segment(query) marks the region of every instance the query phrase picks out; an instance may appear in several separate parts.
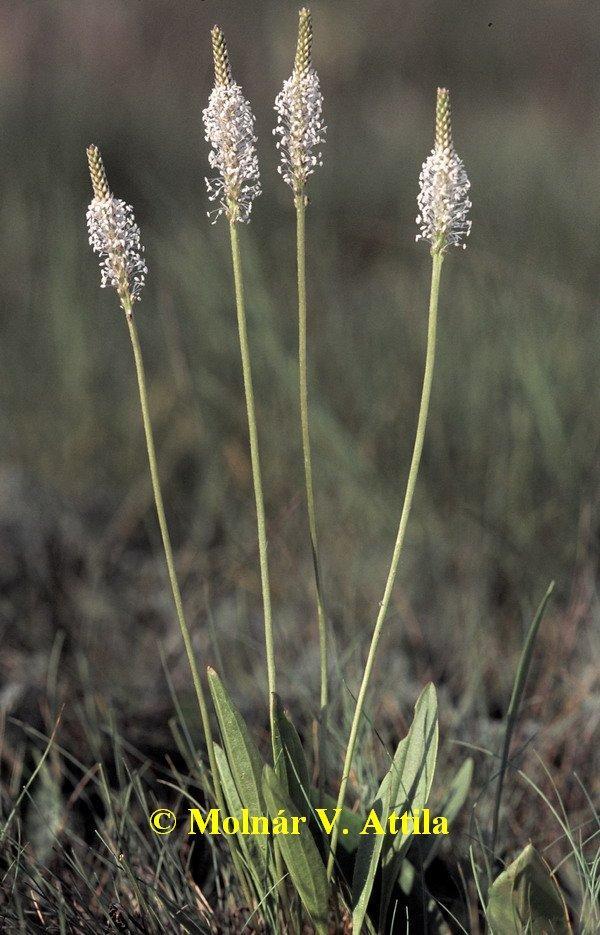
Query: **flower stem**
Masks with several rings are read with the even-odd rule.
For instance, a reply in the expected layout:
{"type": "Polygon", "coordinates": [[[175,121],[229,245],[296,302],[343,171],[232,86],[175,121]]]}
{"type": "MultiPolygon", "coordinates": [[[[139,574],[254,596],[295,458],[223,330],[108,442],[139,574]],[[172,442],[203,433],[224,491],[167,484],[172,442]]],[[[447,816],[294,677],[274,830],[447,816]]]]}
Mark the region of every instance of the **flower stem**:
{"type": "Polygon", "coordinates": [[[276,686],[275,663],[270,592],[265,514],[260,465],[258,437],[255,408],[250,356],[247,332],[244,291],[238,235],[235,220],[230,220],[231,251],[235,289],[238,329],[246,402],[254,492],[256,509],[260,568],[263,604],[270,719],[272,741],[275,755],[275,698],[276,686]]]}
{"type": "MultiPolygon", "coordinates": [[[[154,440],[148,405],[145,371],[140,343],[129,297],[121,297],[132,345],[136,371],[143,424],[154,498],[174,604],[192,676],[193,683],[199,707],[208,755],[215,800],[221,814],[228,814],[223,796],[214,749],[214,744],[208,709],[205,696],[196,662],[190,634],[184,612],[180,589],[176,573],[170,536],[166,519],[158,471],[154,440]]],[[[246,894],[250,897],[250,891],[243,868],[235,849],[235,844],[232,848],[232,857],[241,884],[246,894]]]]}
{"type": "MultiPolygon", "coordinates": [[[[377,649],[389,605],[404,540],[418,474],[424,440],[432,384],[435,356],[438,301],[441,269],[443,261],[443,252],[433,252],[426,359],[419,414],[413,451],[398,531],[384,592],[377,618],[358,696],[347,747],[336,807],[343,808],[346,790],[352,765],[357,735],[377,649]]],[[[327,870],[329,880],[333,872],[338,835],[338,825],[336,824],[333,832],[327,870]]]]}
{"type": "MultiPolygon", "coordinates": [[[[263,604],[269,702],[269,716],[274,766],[277,766],[276,730],[275,719],[276,680],[267,545],[265,513],[260,465],[258,435],[255,408],[250,354],[247,331],[244,290],[238,234],[234,214],[230,219],[230,235],[239,338],[245,393],[258,533],[259,557],[263,604]]],[[[284,866],[279,848],[275,845],[275,864],[278,881],[277,891],[281,899],[283,915],[286,920],[291,920],[291,911],[285,878],[284,866]]]]}
{"type": "Polygon", "coordinates": [[[306,285],[306,239],[305,216],[306,211],[304,193],[300,192],[295,197],[297,224],[297,277],[298,299],[298,351],[300,412],[307,508],[311,549],[315,580],[320,654],[320,758],[319,787],[323,786],[325,770],[323,757],[325,749],[327,708],[328,702],[328,650],[327,623],[323,596],[317,534],[316,515],[314,499],[308,404],[307,355],[307,308],[306,285]]]}

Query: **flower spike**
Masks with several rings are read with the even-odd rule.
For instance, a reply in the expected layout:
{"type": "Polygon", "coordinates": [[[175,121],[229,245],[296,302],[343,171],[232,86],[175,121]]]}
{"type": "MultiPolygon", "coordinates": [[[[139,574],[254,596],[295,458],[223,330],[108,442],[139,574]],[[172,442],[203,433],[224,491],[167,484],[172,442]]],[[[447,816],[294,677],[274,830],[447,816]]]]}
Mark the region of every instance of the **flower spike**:
{"type": "Polygon", "coordinates": [[[211,144],[208,164],[219,173],[215,178],[205,178],[209,200],[217,203],[217,208],[208,213],[214,224],[222,213],[232,222],[248,222],[254,199],[261,194],[260,177],[256,150],[255,121],[248,101],[244,98],[241,87],[233,81],[226,43],[222,30],[216,25],[211,31],[215,73],[215,84],[203,113],[206,140],[211,144]]]}
{"type": "Polygon", "coordinates": [[[451,123],[451,113],[449,91],[446,89],[439,88],[437,92],[436,107],[435,136],[435,149],[449,153],[454,149],[453,145],[451,123]]]}
{"type": "Polygon", "coordinates": [[[111,197],[110,191],[102,158],[96,145],[90,145],[87,149],[88,164],[95,198],[101,200],[105,200],[111,197]]]}
{"type": "Polygon", "coordinates": [[[132,207],[120,199],[115,198],[110,190],[103,162],[97,146],[91,144],[87,149],[88,162],[94,195],[86,214],[90,246],[100,258],[101,288],[112,287],[116,290],[123,308],[130,315],[133,301],[139,300],[148,270],[143,257],[144,249],[140,241],[140,231],[135,221],[132,207]]]}
{"type": "Polygon", "coordinates": [[[418,197],[419,214],[415,220],[421,229],[415,240],[425,239],[431,243],[431,252],[444,254],[450,246],[466,246],[462,241],[470,234],[471,222],[467,216],[472,204],[468,197],[470,185],[463,162],[456,152],[452,139],[449,91],[439,87],[437,94],[435,136],[434,148],[424,163],[419,179],[421,188],[418,197]]]}
{"type": "Polygon", "coordinates": [[[281,92],[277,95],[274,108],[277,113],[277,125],[272,133],[280,138],[276,144],[281,153],[281,160],[278,170],[284,180],[292,189],[296,198],[301,197],[309,177],[322,162],[322,154],[317,150],[325,140],[326,127],[322,119],[323,100],[318,76],[312,62],[312,45],[313,35],[311,15],[307,8],[300,9],[297,49],[292,75],[285,81],[281,92]]]}
{"type": "Polygon", "coordinates": [[[230,87],[233,83],[232,75],[228,52],[224,35],[219,26],[215,25],[211,31],[212,44],[215,74],[215,83],[230,87]]]}
{"type": "Polygon", "coordinates": [[[299,12],[299,22],[297,48],[294,66],[294,71],[297,75],[301,76],[307,72],[312,66],[312,51],[313,37],[312,20],[310,12],[307,8],[302,8],[299,12]]]}

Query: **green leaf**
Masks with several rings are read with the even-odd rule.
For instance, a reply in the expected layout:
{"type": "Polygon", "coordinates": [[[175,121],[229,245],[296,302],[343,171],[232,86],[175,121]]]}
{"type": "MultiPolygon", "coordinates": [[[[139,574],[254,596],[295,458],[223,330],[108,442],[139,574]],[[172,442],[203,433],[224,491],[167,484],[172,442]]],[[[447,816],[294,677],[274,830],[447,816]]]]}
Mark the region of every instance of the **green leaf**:
{"type": "MultiPolygon", "coordinates": [[[[395,777],[394,795],[391,807],[401,816],[404,812],[424,808],[427,803],[434,775],[439,738],[437,697],[434,685],[430,683],[422,692],[416,703],[413,721],[406,737],[399,744],[389,773],[395,777]]],[[[394,841],[394,847],[398,849],[402,842],[402,835],[400,831],[394,841]]]]}
{"type": "MultiPolygon", "coordinates": [[[[463,805],[469,793],[473,770],[473,758],[466,758],[451,782],[445,795],[439,805],[435,806],[435,815],[446,816],[450,830],[463,805]]],[[[424,871],[429,866],[436,854],[443,840],[442,836],[429,835],[423,838],[420,843],[419,854],[420,863],[424,871]]],[[[403,892],[407,897],[411,893],[417,877],[415,868],[409,860],[405,858],[402,862],[398,879],[398,884],[403,892]]]]}
{"type": "Polygon", "coordinates": [[[285,756],[283,748],[283,741],[280,728],[280,720],[277,715],[277,711],[280,709],[281,705],[280,699],[277,693],[273,693],[274,704],[275,708],[275,716],[272,722],[272,740],[274,767],[275,772],[283,787],[288,791],[287,773],[286,769],[285,756]]]}
{"type": "MultiPolygon", "coordinates": [[[[370,831],[361,837],[356,856],[352,886],[353,932],[360,933],[366,914],[376,872],[384,842],[384,835],[370,831]]],[[[369,814],[375,813],[384,830],[390,813],[391,796],[393,792],[392,776],[389,771],[382,780],[369,814]]]]}
{"type": "Polygon", "coordinates": [[[547,865],[533,846],[529,844],[513,862],[498,877],[491,886],[488,899],[487,918],[492,935],[521,935],[526,932],[530,935],[573,935],[565,903],[559,888],[547,865]]]}
{"type": "Polygon", "coordinates": [[[219,744],[214,743],[214,749],[217,766],[226,804],[230,815],[238,817],[241,816],[243,806],[236,787],[225,752],[219,744]]]}
{"type": "MultiPolygon", "coordinates": [[[[315,925],[318,935],[327,935],[328,903],[328,884],[325,868],[311,833],[307,825],[303,823],[299,825],[300,834],[280,834],[275,837],[276,845],[280,851],[295,889],[302,903],[315,925]]],[[[268,812],[273,822],[278,816],[289,819],[298,814],[296,807],[272,768],[266,765],[263,771],[263,790],[268,812]]]]}
{"type": "Polygon", "coordinates": [[[517,723],[520,708],[538,631],[544,616],[546,607],[554,588],[554,582],[551,582],[530,626],[521,655],[516,674],[506,719],[506,726],[501,754],[492,825],[491,856],[494,860],[504,779],[508,765],[512,736],[517,723]]]}
{"type": "Polygon", "coordinates": [[[25,841],[29,842],[34,850],[37,861],[43,865],[50,854],[63,820],[63,809],[64,805],[61,795],[60,785],[46,762],[41,762],[38,776],[30,791],[31,807],[26,811],[25,830],[25,841]]]}
{"type": "MultiPolygon", "coordinates": [[[[446,817],[450,829],[462,808],[467,798],[472,780],[473,768],[473,759],[469,757],[465,760],[452,780],[440,804],[435,809],[435,814],[446,817]]],[[[423,839],[421,849],[422,859],[424,870],[428,867],[435,856],[443,840],[443,836],[435,836],[431,835],[423,839]]]]}
{"type": "MultiPolygon", "coordinates": [[[[338,844],[351,856],[357,849],[362,839],[360,833],[365,824],[366,818],[360,814],[343,807],[338,820],[339,827],[348,829],[348,834],[339,835],[338,844]]],[[[310,794],[311,803],[313,807],[322,807],[332,814],[337,805],[337,800],[326,793],[322,793],[311,787],[310,794]]]]}
{"type": "MultiPolygon", "coordinates": [[[[407,736],[399,743],[389,770],[380,786],[372,809],[380,820],[381,827],[386,833],[389,817],[394,813],[400,814],[411,809],[422,808],[428,797],[434,773],[438,742],[437,703],[435,688],[431,683],[423,690],[415,706],[415,714],[407,736]]],[[[388,877],[394,876],[387,898],[384,891],[382,914],[387,912],[387,902],[401,867],[401,855],[396,861],[393,847],[396,842],[389,834],[379,834],[372,832],[361,837],[357,852],[352,889],[353,931],[360,932],[365,918],[378,864],[385,847],[390,859],[388,877]]]]}
{"type": "MultiPolygon", "coordinates": [[[[264,802],[261,789],[263,763],[259,752],[240,714],[235,706],[216,672],[208,667],[208,680],[231,773],[242,806],[248,810],[250,816],[259,816],[264,814],[264,802]]],[[[265,863],[268,856],[268,841],[266,837],[257,836],[255,841],[265,863]]]]}
{"type": "MultiPolygon", "coordinates": [[[[229,765],[225,752],[221,746],[215,743],[214,750],[222,788],[229,815],[234,816],[241,821],[243,807],[229,765]]],[[[237,838],[244,858],[252,875],[258,893],[264,889],[264,874],[265,870],[264,857],[261,853],[259,844],[260,836],[248,836],[238,832],[237,838]]]]}
{"type": "MultiPolygon", "coordinates": [[[[434,776],[439,736],[437,702],[435,686],[431,682],[422,692],[416,703],[413,721],[406,737],[399,744],[390,771],[395,783],[395,792],[392,796],[392,810],[400,816],[407,812],[421,810],[426,806],[434,776]]],[[[380,927],[384,923],[393,889],[401,869],[403,859],[412,841],[412,834],[403,834],[400,830],[393,840],[382,860],[383,874],[380,919],[380,927]]]]}
{"type": "Polygon", "coordinates": [[[298,810],[298,814],[308,815],[309,810],[310,782],[308,766],[304,754],[300,739],[294,726],[284,710],[279,696],[275,694],[275,724],[276,748],[278,752],[275,770],[279,778],[287,788],[291,798],[298,810]]]}

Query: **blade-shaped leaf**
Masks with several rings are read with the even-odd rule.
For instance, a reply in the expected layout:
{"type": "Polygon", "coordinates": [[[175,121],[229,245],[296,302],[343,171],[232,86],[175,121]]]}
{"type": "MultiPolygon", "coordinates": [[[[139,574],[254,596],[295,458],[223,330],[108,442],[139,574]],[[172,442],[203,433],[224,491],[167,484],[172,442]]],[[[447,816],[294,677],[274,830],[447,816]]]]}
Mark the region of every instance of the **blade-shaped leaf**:
{"type": "MultiPolygon", "coordinates": [[[[465,760],[452,780],[439,806],[436,806],[435,814],[446,817],[450,829],[461,810],[468,796],[473,774],[473,759],[469,757],[465,760]]],[[[427,836],[422,843],[421,851],[424,869],[428,867],[435,856],[442,841],[442,836],[427,836]]]]}
{"type": "MultiPolygon", "coordinates": [[[[466,758],[451,782],[441,803],[435,809],[435,814],[446,817],[450,829],[461,809],[468,795],[472,778],[473,768],[473,758],[466,758]]],[[[419,850],[419,858],[423,871],[428,867],[436,855],[442,840],[442,836],[428,835],[421,840],[419,850]]],[[[406,857],[402,862],[397,882],[404,894],[408,896],[411,892],[416,878],[416,872],[414,867],[406,857]]]]}
{"type": "MultiPolygon", "coordinates": [[[[251,836],[238,833],[237,838],[246,864],[252,876],[257,893],[263,892],[265,887],[265,864],[263,855],[259,844],[261,836],[251,836]]],[[[234,781],[225,752],[222,747],[215,743],[214,750],[222,788],[229,815],[237,817],[241,824],[243,807],[234,781]]]]}
{"type": "Polygon", "coordinates": [[[300,739],[294,726],[284,710],[279,696],[275,694],[275,726],[277,761],[275,770],[279,778],[286,784],[291,798],[301,815],[309,815],[310,780],[308,767],[300,739]]]}
{"type": "MultiPolygon", "coordinates": [[[[279,849],[291,878],[294,887],[303,905],[313,921],[318,935],[327,935],[328,903],[328,885],[325,867],[307,824],[301,823],[299,827],[300,834],[280,834],[275,837],[276,845],[279,849]]],[[[271,767],[265,766],[263,772],[263,791],[268,813],[273,821],[278,817],[290,818],[299,814],[298,810],[271,767]]]]}
{"type": "Polygon", "coordinates": [[[46,762],[42,762],[40,767],[37,779],[29,794],[33,807],[26,813],[25,830],[25,838],[32,847],[39,862],[42,865],[52,850],[58,830],[61,826],[64,806],[61,795],[60,784],[46,762]]]}
{"type": "MultiPolygon", "coordinates": [[[[368,832],[361,837],[356,856],[352,886],[353,932],[360,933],[365,917],[384,841],[384,835],[375,830],[368,832]]],[[[391,797],[393,791],[391,774],[388,772],[381,783],[370,811],[369,815],[375,814],[381,825],[385,829],[390,811],[391,797]]]]}
{"type": "MultiPolygon", "coordinates": [[[[439,737],[438,722],[437,697],[434,685],[430,683],[422,692],[416,703],[414,717],[406,738],[399,743],[390,771],[395,780],[392,809],[401,815],[405,812],[423,808],[427,803],[434,775],[439,737]]],[[[398,833],[394,841],[394,846],[400,847],[402,834],[398,833]]]]}
{"type": "MultiPolygon", "coordinates": [[[[208,680],[230,769],[242,806],[247,809],[250,816],[259,816],[264,814],[264,803],[262,793],[262,758],[239,712],[232,701],[217,673],[209,666],[208,671],[208,680]]],[[[257,836],[255,841],[264,861],[267,861],[268,843],[267,837],[257,836]]]]}
{"type": "MultiPolygon", "coordinates": [[[[340,828],[346,828],[348,833],[340,835],[338,843],[348,854],[353,854],[357,849],[362,838],[360,833],[365,824],[366,818],[360,814],[354,812],[343,806],[337,822],[340,828]]],[[[311,787],[310,794],[311,803],[313,807],[322,806],[332,817],[337,804],[336,799],[326,793],[322,793],[311,787]]]]}
{"type": "Polygon", "coordinates": [[[280,699],[277,693],[273,693],[275,716],[272,722],[272,740],[274,764],[274,770],[283,788],[289,791],[287,778],[286,761],[280,727],[280,719],[277,712],[281,709],[281,704],[280,699]]]}
{"type": "Polygon", "coordinates": [[[500,814],[500,809],[505,775],[508,767],[512,736],[517,723],[528,673],[532,658],[537,634],[543,618],[547,604],[554,589],[554,582],[551,582],[529,628],[520,658],[516,674],[506,719],[506,725],[500,761],[492,823],[492,834],[490,847],[492,862],[494,861],[500,814]]]}
{"type": "MultiPolygon", "coordinates": [[[[386,832],[389,818],[392,813],[401,814],[412,809],[420,808],[425,804],[431,786],[437,753],[438,736],[437,715],[437,700],[434,686],[430,684],[423,690],[416,703],[413,721],[406,737],[399,743],[390,767],[379,789],[373,808],[380,821],[383,831],[386,832]]],[[[370,833],[361,838],[356,857],[352,896],[353,908],[353,929],[359,933],[365,917],[381,853],[386,849],[389,863],[393,861],[395,839],[388,834],[370,833]]],[[[387,900],[384,889],[383,913],[387,911],[387,900]]],[[[394,883],[401,866],[400,860],[395,874],[394,883]]],[[[384,882],[385,886],[385,860],[384,856],[384,882]]],[[[390,896],[393,884],[389,888],[390,896]]]]}
{"type": "Polygon", "coordinates": [[[573,935],[563,897],[547,865],[530,843],[513,862],[499,875],[490,888],[487,912],[488,923],[493,935],[521,935],[525,932],[531,935],[573,935]]]}
{"type": "MultiPolygon", "coordinates": [[[[214,743],[214,752],[222,788],[229,815],[240,818],[242,813],[242,803],[233,778],[225,752],[219,744],[214,743]]],[[[240,835],[240,843],[245,850],[245,845],[244,836],[240,835]]]]}
{"type": "MultiPolygon", "coordinates": [[[[399,744],[390,770],[395,786],[392,798],[392,809],[398,816],[420,810],[426,806],[434,776],[439,736],[437,702],[435,686],[431,682],[422,692],[417,701],[413,721],[407,735],[399,744]]],[[[384,923],[393,889],[401,869],[402,861],[411,843],[412,835],[399,832],[395,837],[382,858],[382,868],[383,874],[380,919],[380,927],[384,923]]]]}

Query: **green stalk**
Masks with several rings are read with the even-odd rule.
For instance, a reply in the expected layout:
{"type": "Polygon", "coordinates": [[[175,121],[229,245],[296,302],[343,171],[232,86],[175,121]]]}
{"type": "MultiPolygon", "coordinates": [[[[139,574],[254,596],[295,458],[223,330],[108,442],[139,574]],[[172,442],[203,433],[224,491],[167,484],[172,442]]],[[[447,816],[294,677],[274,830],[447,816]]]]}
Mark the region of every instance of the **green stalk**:
{"type": "MultiPolygon", "coordinates": [[[[277,758],[275,716],[276,678],[267,546],[266,525],[259,452],[259,447],[249,346],[247,331],[244,288],[238,234],[235,219],[236,215],[233,211],[230,217],[230,235],[239,338],[246,403],[254,491],[256,511],[260,569],[263,603],[266,654],[269,700],[269,714],[274,766],[277,758]]],[[[291,909],[285,879],[285,873],[282,859],[279,849],[275,846],[275,862],[277,875],[280,881],[277,889],[282,902],[282,908],[285,919],[291,920],[291,909]]]]}
{"type": "MultiPolygon", "coordinates": [[[[208,755],[216,804],[222,815],[228,814],[220,782],[208,709],[205,696],[196,662],[190,634],[184,612],[180,589],[176,573],[170,536],[166,519],[158,471],[153,432],[149,412],[144,364],[130,298],[121,296],[132,345],[136,371],[143,424],[154,498],[174,604],[192,676],[193,683],[199,707],[208,755]]],[[[233,846],[231,850],[235,868],[246,896],[251,901],[250,890],[243,867],[233,846]]]]}
{"type": "Polygon", "coordinates": [[[298,298],[298,345],[300,413],[307,507],[310,540],[316,591],[320,657],[320,766],[319,783],[322,788],[325,770],[322,757],[325,747],[327,706],[328,702],[328,651],[327,624],[323,597],[317,534],[316,515],[314,499],[308,405],[307,348],[306,249],[305,210],[305,199],[302,191],[295,196],[295,202],[297,221],[297,276],[298,298]]]}
{"type": "MultiPolygon", "coordinates": [[[[425,434],[432,383],[435,357],[438,301],[443,252],[437,249],[432,255],[432,269],[426,358],[420,406],[415,441],[398,531],[388,575],[374,630],[359,692],[349,737],[336,807],[343,808],[347,785],[352,765],[358,731],[377,649],[391,596],[404,540],[419,469],[425,434]]],[[[336,824],[333,832],[327,870],[329,880],[333,873],[338,836],[338,825],[336,824]]]]}
{"type": "Polygon", "coordinates": [[[260,465],[258,436],[255,409],[250,356],[247,332],[244,291],[238,235],[235,220],[230,220],[230,234],[239,338],[245,394],[257,522],[259,557],[263,605],[269,701],[269,713],[274,756],[275,758],[275,698],[276,686],[275,663],[270,592],[265,514],[260,465]]]}

